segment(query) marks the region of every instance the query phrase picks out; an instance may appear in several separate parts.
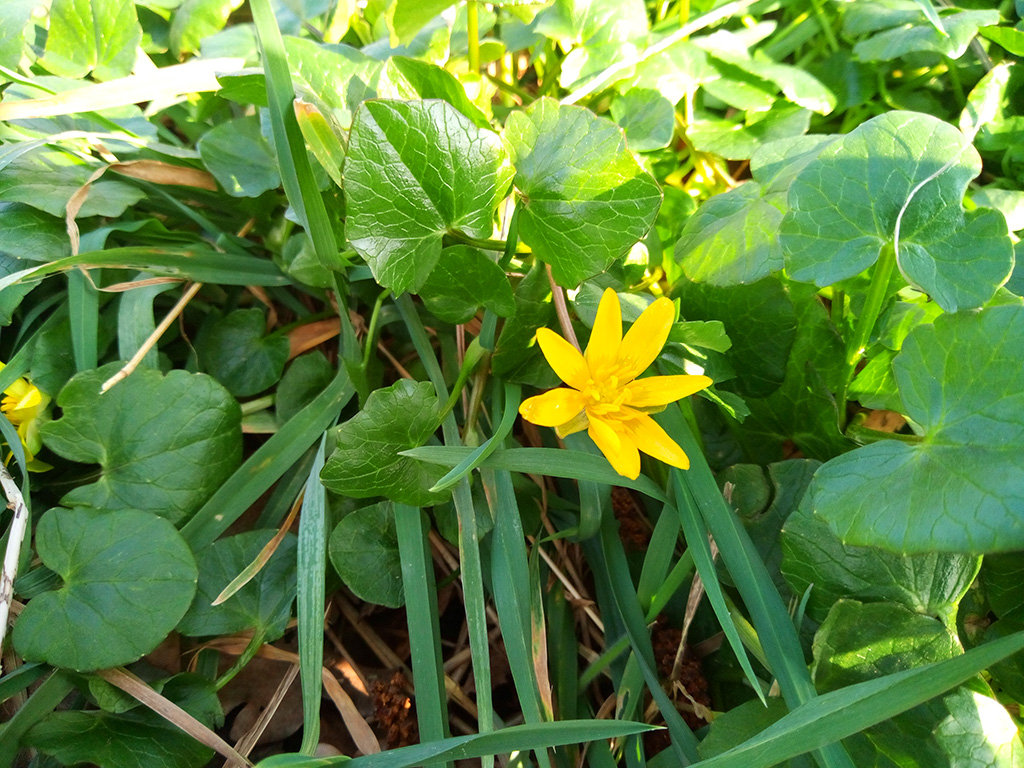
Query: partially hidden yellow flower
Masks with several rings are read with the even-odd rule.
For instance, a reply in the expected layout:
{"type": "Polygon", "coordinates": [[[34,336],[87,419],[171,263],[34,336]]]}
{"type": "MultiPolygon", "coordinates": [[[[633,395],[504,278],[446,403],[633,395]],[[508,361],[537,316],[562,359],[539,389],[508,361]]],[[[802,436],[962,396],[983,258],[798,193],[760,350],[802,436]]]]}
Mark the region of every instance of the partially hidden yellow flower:
{"type": "MultiPolygon", "coordinates": [[[[20,377],[4,390],[4,396],[0,402],[0,410],[15,427],[23,446],[28,467],[31,471],[44,471],[51,468],[47,463],[35,460],[35,454],[43,447],[39,428],[48,418],[47,408],[50,403],[51,398],[29,382],[24,377],[20,377]]],[[[0,362],[0,371],[4,368],[4,364],[0,362]]]]}
{"type": "Polygon", "coordinates": [[[713,381],[704,375],[675,375],[638,378],[656,359],[667,339],[675,314],[672,302],[666,298],[658,298],[646,309],[623,337],[620,303],[614,290],[607,288],[601,299],[589,344],[584,355],[551,329],[539,328],[536,337],[546,359],[558,376],[570,388],[558,388],[528,399],[521,404],[519,412],[526,420],[541,426],[554,427],[560,437],[587,429],[589,435],[619,474],[636,480],[640,471],[639,450],[683,470],[689,468],[689,460],[685,453],[648,414],[662,410],[668,404],[708,387],[713,381]]]}

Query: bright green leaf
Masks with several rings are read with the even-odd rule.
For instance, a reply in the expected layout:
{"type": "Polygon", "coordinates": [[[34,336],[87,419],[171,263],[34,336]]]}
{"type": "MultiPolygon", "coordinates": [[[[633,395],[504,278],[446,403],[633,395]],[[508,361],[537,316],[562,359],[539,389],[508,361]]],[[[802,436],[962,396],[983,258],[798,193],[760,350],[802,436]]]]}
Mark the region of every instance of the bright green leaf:
{"type": "Polygon", "coordinates": [[[30,600],[14,626],[14,644],[24,658],[80,671],[107,668],[132,662],[154,649],[172,631],[189,606],[196,591],[197,566],[186,543],[168,521],[150,513],[128,509],[109,511],[55,508],[42,516],[35,532],[36,550],[43,563],[63,579],[60,589],[43,593],[30,600]]]}
{"type": "Polygon", "coordinates": [[[633,151],[642,152],[657,150],[669,146],[675,132],[675,105],[658,92],[651,89],[634,88],[624,93],[613,101],[610,110],[612,117],[625,133],[628,145],[633,151]]]}
{"type": "Polygon", "coordinates": [[[980,156],[958,130],[932,116],[905,112],[891,112],[874,118],[826,147],[793,181],[789,194],[790,211],[783,220],[780,239],[791,278],[825,286],[861,273],[877,260],[882,247],[898,238],[897,256],[901,272],[949,312],[983,305],[1006,279],[1012,269],[1012,248],[1002,216],[991,210],[964,211],[961,203],[967,185],[980,171],[980,156]]]}
{"type": "Polygon", "coordinates": [[[183,55],[199,52],[203,40],[222,30],[226,23],[230,14],[242,4],[243,0],[184,0],[172,17],[169,35],[171,53],[180,59],[183,55]]]}
{"type": "Polygon", "coordinates": [[[935,53],[954,59],[960,58],[965,52],[972,39],[978,34],[979,27],[998,24],[1000,16],[997,10],[956,10],[940,17],[945,34],[941,33],[927,21],[925,15],[918,6],[915,19],[881,31],[869,38],[856,44],[853,51],[861,61],[888,61],[911,53],[926,52],[935,53]]]}
{"type": "Polygon", "coordinates": [[[335,430],[334,439],[337,447],[328,459],[321,473],[321,480],[328,489],[336,493],[356,498],[383,496],[413,506],[429,506],[447,499],[448,493],[433,493],[428,490],[446,473],[444,469],[398,455],[399,451],[422,445],[438,428],[439,408],[432,385],[427,382],[413,382],[403,379],[390,387],[374,391],[358,414],[335,430]]]}
{"type": "Polygon", "coordinates": [[[345,231],[353,247],[365,258],[379,283],[397,292],[419,290],[440,258],[444,234],[455,230],[476,238],[491,237],[493,212],[507,192],[513,171],[498,135],[477,127],[447,102],[438,100],[408,102],[379,100],[364,103],[353,122],[344,172],[348,215],[345,231]]]}
{"type": "Polygon", "coordinates": [[[196,556],[199,567],[198,586],[195,599],[177,628],[186,636],[205,636],[226,635],[253,628],[265,634],[268,642],[282,635],[291,616],[291,609],[296,593],[296,537],[289,533],[280,543],[269,560],[252,579],[220,605],[214,606],[213,602],[236,576],[253,562],[276,533],[271,530],[254,530],[221,539],[199,551],[196,556]]]}
{"type": "Polygon", "coordinates": [[[461,245],[456,245],[443,250],[439,261],[419,292],[427,308],[440,319],[455,324],[466,322],[475,315],[481,305],[503,318],[515,314],[516,306],[510,283],[499,265],[479,249],[461,245]]]}
{"type": "Polygon", "coordinates": [[[1019,355],[1024,346],[1024,306],[1001,306],[979,312],[940,316],[933,325],[916,328],[909,336],[892,364],[906,414],[924,431],[924,439],[915,445],[886,439],[832,460],[818,470],[813,487],[813,510],[848,544],[883,547],[907,553],[934,551],[983,553],[1024,548],[1024,467],[1019,459],[1024,446],[1024,380],[1019,355]]]}
{"type": "Polygon", "coordinates": [[[341,578],[357,597],[372,604],[396,608],[404,604],[402,573],[392,504],[387,501],[358,509],[346,516],[335,528],[328,543],[331,562],[341,578]]]}
{"type": "Polygon", "coordinates": [[[198,142],[197,147],[205,165],[228,194],[234,197],[256,197],[269,190],[278,188],[282,183],[276,159],[268,141],[262,134],[259,120],[255,115],[225,121],[208,130],[198,142]]]}
{"type": "Polygon", "coordinates": [[[13,69],[17,69],[26,47],[25,31],[34,9],[42,5],[42,0],[7,0],[0,8],[0,65],[13,69]]]}
{"type": "Polygon", "coordinates": [[[957,605],[978,572],[980,558],[965,555],[928,552],[917,555],[895,554],[884,550],[843,544],[824,523],[813,516],[806,501],[787,520],[782,532],[782,570],[795,593],[801,594],[813,584],[807,606],[808,614],[817,621],[823,621],[834,602],[840,598],[897,603],[912,611],[949,621],[955,617],[957,605]]]}
{"type": "Polygon", "coordinates": [[[547,97],[534,103],[525,111],[510,114],[504,134],[513,152],[516,169],[515,184],[520,194],[519,234],[539,258],[550,265],[556,282],[570,288],[609,267],[643,237],[654,223],[662,197],[659,186],[628,152],[622,130],[612,122],[578,106],[562,106],[547,97]]]}
{"type": "Polygon", "coordinates": [[[408,45],[424,27],[432,20],[453,4],[456,0],[395,0],[389,4],[384,16],[391,36],[391,42],[393,46],[408,45]]]}
{"type": "Polygon", "coordinates": [[[49,26],[45,52],[39,63],[50,72],[63,77],[79,79],[90,73],[98,80],[109,80],[130,75],[135,64],[137,48],[142,38],[142,30],[138,22],[134,0],[54,0],[50,7],[49,26]]]}
{"type": "Polygon", "coordinates": [[[481,129],[490,129],[490,124],[487,118],[469,98],[463,85],[449,71],[431,63],[403,56],[392,56],[386,63],[381,73],[378,89],[381,97],[397,99],[441,99],[448,102],[481,129]]]}
{"type": "Polygon", "coordinates": [[[152,511],[177,524],[192,514],[234,470],[241,458],[240,411],[236,401],[212,377],[176,370],[164,375],[154,369],[140,369],[102,395],[99,386],[120,369],[120,362],[76,375],[59,394],[57,404],[63,411],[62,417],[43,426],[42,432],[45,445],[68,460],[101,465],[101,475],[95,482],[72,489],[64,495],[61,503],[103,509],[131,508],[152,511]]]}
{"type": "MultiPolygon", "coordinates": [[[[26,204],[63,220],[68,202],[73,194],[87,182],[96,168],[78,157],[56,150],[38,150],[19,157],[6,166],[0,174],[0,202],[13,202],[26,204]]],[[[145,192],[124,182],[101,179],[92,184],[90,191],[79,212],[79,218],[94,216],[116,217],[145,197],[145,192]]]]}
{"type": "Polygon", "coordinates": [[[267,389],[279,380],[289,353],[289,343],[286,336],[279,334],[266,336],[266,318],[260,309],[253,308],[234,311],[217,320],[200,335],[196,344],[200,365],[237,397],[251,396],[267,389]]]}
{"type": "Polygon", "coordinates": [[[349,130],[354,113],[363,100],[376,97],[383,64],[360,51],[344,44],[322,45],[306,38],[286,37],[285,44],[296,96],[315,105],[336,130],[349,130]]]}
{"type": "Polygon", "coordinates": [[[978,33],[982,36],[996,43],[1015,56],[1020,56],[1024,55],[1024,32],[1019,29],[1010,27],[990,26],[983,26],[978,29],[978,33]]]}
{"type": "Polygon", "coordinates": [[[709,114],[699,115],[687,130],[687,136],[699,151],[715,154],[730,160],[750,159],[758,149],[771,142],[797,137],[807,132],[810,122],[811,111],[780,101],[767,110],[750,110],[746,113],[744,122],[715,117],[709,114]]]}

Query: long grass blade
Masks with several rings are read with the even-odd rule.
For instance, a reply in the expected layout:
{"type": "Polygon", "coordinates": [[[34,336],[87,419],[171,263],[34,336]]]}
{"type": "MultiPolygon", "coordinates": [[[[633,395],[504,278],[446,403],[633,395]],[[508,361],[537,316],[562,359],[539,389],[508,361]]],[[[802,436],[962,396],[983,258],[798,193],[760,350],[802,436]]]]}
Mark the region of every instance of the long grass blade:
{"type": "Polygon", "coordinates": [[[438,741],[450,735],[448,720],[441,647],[439,620],[434,570],[425,529],[423,514],[420,509],[396,503],[394,507],[395,520],[402,573],[416,701],[417,718],[421,742],[438,741]]]}
{"type": "Polygon", "coordinates": [[[536,750],[563,745],[616,738],[645,732],[655,728],[646,724],[616,720],[569,720],[569,721],[513,726],[490,733],[448,738],[442,741],[405,747],[353,759],[338,757],[314,759],[293,755],[281,755],[268,758],[260,762],[256,768],[326,768],[343,765],[347,768],[413,768],[457,760],[466,760],[528,750],[536,750]]]}
{"type": "Polygon", "coordinates": [[[320,472],[325,462],[326,438],[324,434],[305,486],[299,521],[297,549],[297,606],[299,669],[303,708],[303,733],[300,752],[307,755],[315,754],[320,738],[320,703],[322,695],[322,676],[325,610],[325,586],[327,529],[326,490],[320,481],[320,472]]]}
{"type": "Polygon", "coordinates": [[[99,321],[98,293],[90,282],[89,278],[82,270],[74,270],[68,273],[68,297],[73,354],[77,371],[92,370],[98,366],[98,344],[97,340],[99,321]]]}

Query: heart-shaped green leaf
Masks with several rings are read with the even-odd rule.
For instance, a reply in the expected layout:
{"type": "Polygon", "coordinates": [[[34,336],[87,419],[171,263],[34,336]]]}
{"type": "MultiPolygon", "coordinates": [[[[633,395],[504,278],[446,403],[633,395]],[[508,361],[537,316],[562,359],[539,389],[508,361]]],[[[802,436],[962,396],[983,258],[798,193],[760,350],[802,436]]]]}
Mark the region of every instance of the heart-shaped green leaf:
{"type": "Polygon", "coordinates": [[[57,404],[63,411],[62,417],[41,427],[44,442],[50,449],[69,460],[102,466],[101,476],[95,482],[72,489],[61,499],[63,504],[102,509],[147,509],[177,524],[191,515],[238,466],[241,456],[240,407],[227,391],[209,376],[176,370],[164,375],[154,369],[140,369],[102,395],[99,386],[120,369],[120,363],[115,363],[76,375],[59,394],[57,404]]]}
{"type": "Polygon", "coordinates": [[[428,491],[445,474],[446,469],[399,455],[400,451],[421,446],[438,427],[439,409],[432,385],[427,382],[413,382],[403,379],[391,386],[372,393],[359,413],[335,430],[334,439],[337,446],[326,462],[320,476],[324,485],[333,492],[356,498],[382,496],[413,506],[430,506],[446,499],[449,494],[428,491]]]}
{"type": "Polygon", "coordinates": [[[198,552],[199,578],[195,600],[177,628],[181,633],[190,636],[209,636],[229,634],[255,628],[264,633],[268,641],[276,639],[282,635],[291,616],[291,609],[296,593],[296,536],[288,534],[254,577],[220,605],[211,605],[225,588],[260,555],[261,550],[276,534],[271,530],[254,530],[219,540],[198,552]]]}
{"type": "Polygon", "coordinates": [[[628,151],[621,127],[580,107],[562,106],[548,97],[534,102],[525,112],[512,112],[506,125],[505,136],[513,152],[516,169],[515,184],[520,193],[519,235],[543,262],[550,264],[555,281],[566,287],[575,287],[585,279],[606,269],[646,235],[656,218],[662,197],[659,186],[628,151]]]}
{"type": "Polygon", "coordinates": [[[888,440],[875,443],[829,461],[819,469],[812,486],[814,514],[825,520],[846,544],[878,546],[906,553],[934,551],[983,553],[1024,548],[1024,466],[1020,459],[1024,446],[1024,370],[1021,365],[1021,352],[1024,348],[1024,306],[1001,306],[977,312],[940,316],[933,325],[918,327],[908,336],[892,365],[905,412],[925,432],[918,444],[888,440]]]}
{"type": "Polygon", "coordinates": [[[167,520],[139,510],[100,511],[54,508],[42,516],[36,530],[36,549],[44,564],[64,579],[61,588],[31,598],[14,627],[15,646],[24,658],[80,671],[106,668],[129,663],[154,649],[177,624],[188,608],[196,591],[197,567],[187,544],[167,520]]]}
{"type": "Polygon", "coordinates": [[[217,320],[202,332],[196,344],[200,365],[237,397],[251,396],[269,388],[279,380],[289,353],[289,343],[286,336],[279,334],[266,336],[266,318],[260,309],[253,308],[235,311],[217,320]]]}
{"type": "Polygon", "coordinates": [[[926,292],[947,312],[983,306],[1010,274],[1014,255],[1002,214],[983,208],[965,213],[962,203],[967,184],[981,171],[980,156],[961,132],[935,117],[907,112],[892,112],[874,118],[824,148],[793,181],[789,194],[790,211],[781,223],[781,243],[788,272],[793,279],[825,286],[861,273],[876,261],[883,246],[896,242],[899,267],[905,277],[926,292]]]}
{"type": "Polygon", "coordinates": [[[403,605],[405,600],[393,505],[388,501],[358,509],[348,515],[335,527],[329,542],[329,553],[332,564],[345,583],[359,598],[372,604],[396,607],[403,605]]]}
{"type": "Polygon", "coordinates": [[[46,70],[61,77],[82,78],[91,71],[97,80],[108,80],[129,75],[136,60],[136,52],[143,34],[137,18],[135,4],[126,0],[55,0],[50,8],[49,27],[45,52],[39,62],[46,70]]]}
{"type": "Polygon", "coordinates": [[[501,267],[481,250],[467,246],[457,245],[444,249],[439,261],[420,291],[420,295],[428,309],[441,320],[457,324],[467,322],[482,305],[499,316],[508,317],[515,313],[516,306],[511,286],[501,267]]]}
{"type": "Polygon", "coordinates": [[[457,231],[475,238],[491,237],[493,212],[506,193],[513,173],[507,154],[497,134],[478,127],[446,101],[436,100],[412,102],[376,100],[365,102],[353,120],[344,172],[347,210],[346,233],[353,247],[365,258],[378,282],[398,293],[419,290],[440,258],[444,234],[457,231]]]}
{"type": "Polygon", "coordinates": [[[233,197],[255,197],[282,184],[275,156],[266,137],[262,133],[259,119],[255,115],[222,122],[206,132],[197,144],[203,162],[224,190],[233,197]]]}

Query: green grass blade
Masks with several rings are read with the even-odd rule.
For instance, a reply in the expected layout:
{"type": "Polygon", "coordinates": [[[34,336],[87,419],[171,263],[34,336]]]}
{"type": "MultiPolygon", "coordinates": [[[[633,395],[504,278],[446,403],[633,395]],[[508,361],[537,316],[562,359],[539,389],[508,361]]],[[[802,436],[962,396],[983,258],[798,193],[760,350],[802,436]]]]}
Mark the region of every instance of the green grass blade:
{"type": "Polygon", "coordinates": [[[88,276],[82,270],[74,270],[68,273],[68,297],[73,354],[77,372],[98,368],[98,334],[99,316],[98,293],[91,283],[88,276]]]}
{"type": "Polygon", "coordinates": [[[292,755],[274,756],[260,762],[256,768],[326,768],[343,765],[347,768],[413,768],[457,760],[465,760],[529,750],[542,750],[550,747],[616,738],[645,732],[655,728],[646,724],[616,720],[570,720],[566,721],[514,726],[490,733],[448,738],[442,741],[405,747],[351,759],[346,757],[314,758],[292,755]]]}
{"type": "Polygon", "coordinates": [[[610,578],[612,596],[633,650],[633,656],[672,736],[672,745],[680,765],[689,765],[697,762],[697,740],[662,687],[657,675],[655,658],[645,619],[636,595],[622,543],[618,536],[618,524],[610,512],[604,516],[600,531],[600,540],[605,569],[610,578]]]}
{"type": "MultiPolygon", "coordinates": [[[[494,730],[490,666],[490,654],[479,536],[474,505],[468,479],[465,475],[454,485],[453,498],[459,525],[459,555],[472,664],[477,698],[478,714],[478,728],[482,734],[494,730]]],[[[442,371],[435,356],[425,329],[411,298],[406,294],[396,298],[395,302],[423,365],[435,388],[438,400],[443,403],[447,401],[448,395],[442,371]]],[[[460,441],[458,427],[453,414],[449,413],[443,421],[442,428],[445,444],[459,447],[460,441]]],[[[485,756],[483,763],[486,768],[493,763],[485,756]]]]}
{"type": "Polygon", "coordinates": [[[290,285],[292,281],[269,260],[223,253],[197,245],[193,247],[179,249],[148,247],[123,247],[83,253],[13,273],[0,280],[0,291],[19,283],[32,281],[76,267],[111,267],[145,271],[155,275],[226,285],[245,285],[278,286],[290,285]]]}
{"type": "Polygon", "coordinates": [[[448,488],[482,464],[503,442],[505,438],[511,431],[517,417],[520,400],[520,386],[513,384],[505,384],[505,410],[496,432],[439,480],[430,490],[439,491],[448,488]]]}
{"type": "MultiPolygon", "coordinates": [[[[667,494],[649,478],[642,475],[635,481],[617,474],[604,457],[583,452],[549,448],[515,448],[511,449],[498,449],[480,464],[480,468],[499,469],[508,471],[587,481],[630,488],[661,501],[667,501],[667,494]]],[[[444,466],[455,466],[472,455],[473,449],[463,447],[443,446],[424,446],[404,451],[400,454],[423,461],[444,466]]]]}
{"type": "Polygon", "coordinates": [[[59,670],[53,672],[31,695],[28,699],[4,725],[0,742],[0,768],[11,768],[19,753],[20,739],[28,729],[56,708],[70,691],[74,690],[74,685],[68,675],[59,670]]]}
{"type": "MultiPolygon", "coordinates": [[[[689,491],[717,544],[722,558],[752,618],[762,645],[788,705],[794,707],[814,699],[816,695],[795,628],[785,606],[748,534],[725,501],[707,464],[703,459],[700,446],[678,407],[670,407],[656,417],[669,434],[691,458],[692,464],[689,470],[671,470],[689,491]]],[[[842,745],[832,744],[814,755],[823,768],[854,768],[842,745]]]]}
{"type": "Polygon", "coordinates": [[[491,576],[495,603],[511,671],[525,721],[529,723],[541,723],[543,706],[539,694],[532,650],[533,640],[530,598],[532,589],[519,508],[510,473],[502,471],[485,471],[482,476],[494,523],[491,557],[491,576]]]}
{"type": "Polygon", "coordinates": [[[434,576],[434,569],[425,528],[424,516],[420,509],[396,503],[394,509],[397,536],[402,572],[416,702],[417,718],[421,742],[437,741],[449,736],[449,729],[442,657],[436,587],[434,576]]]}
{"type": "Polygon", "coordinates": [[[692,552],[695,565],[703,583],[705,592],[729,644],[751,686],[761,701],[765,703],[764,695],[732,618],[718,579],[710,545],[708,539],[708,530],[689,491],[682,483],[679,471],[672,474],[673,489],[676,495],[676,504],[680,520],[688,546],[692,552]]]}
{"type": "Polygon", "coordinates": [[[354,389],[344,369],[340,369],[331,384],[306,407],[285,424],[258,449],[243,464],[180,530],[194,552],[214,541],[305,453],[331,424],[354,394],[354,389]]]}
{"type": "Polygon", "coordinates": [[[325,460],[325,437],[323,437],[307,480],[300,513],[297,548],[297,615],[298,645],[303,712],[303,731],[300,753],[314,755],[320,739],[320,704],[322,696],[322,677],[325,610],[325,586],[327,530],[326,493],[319,476],[325,460]]]}
{"type": "Polygon", "coordinates": [[[264,67],[268,101],[273,137],[283,185],[288,199],[308,233],[321,263],[328,268],[337,260],[338,245],[316,182],[293,106],[295,96],[283,40],[269,0],[251,0],[250,4],[264,67]]]}
{"type": "Polygon", "coordinates": [[[767,768],[846,737],[889,719],[962,683],[999,661],[1024,649],[1024,632],[1020,632],[972,649],[960,656],[832,691],[802,705],[748,741],[724,753],[699,763],[700,768],[767,768]]]}

